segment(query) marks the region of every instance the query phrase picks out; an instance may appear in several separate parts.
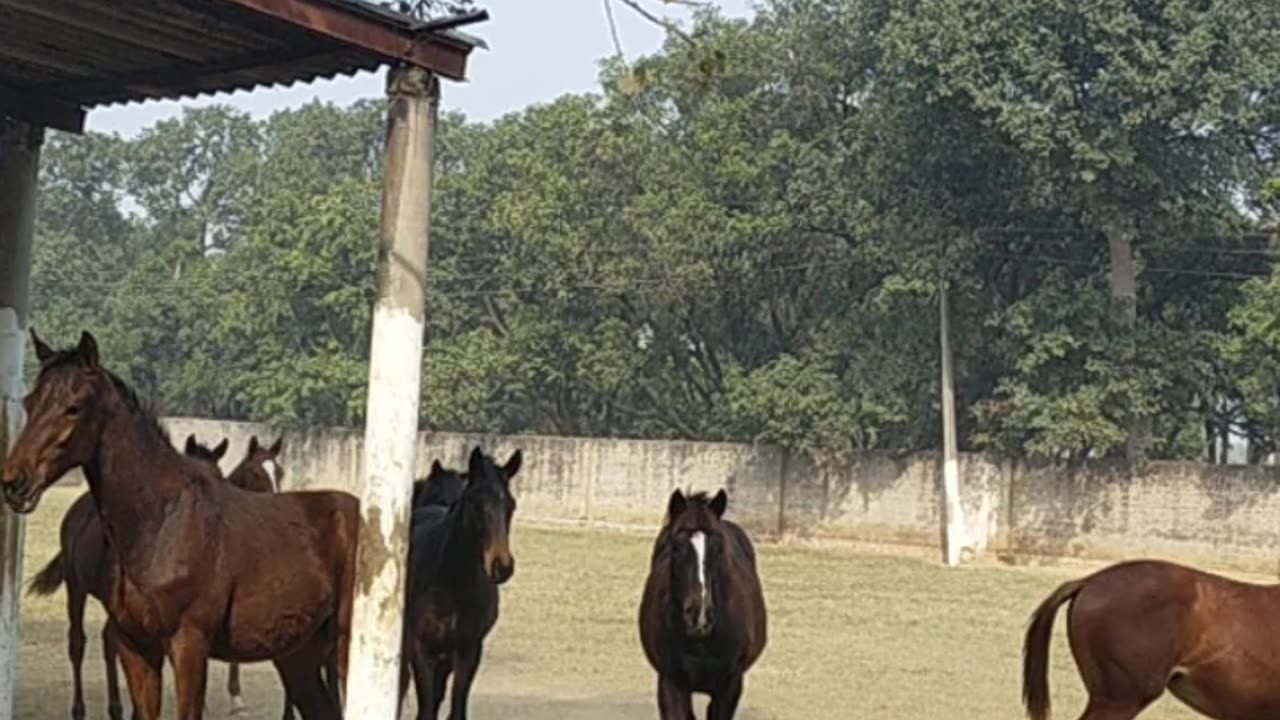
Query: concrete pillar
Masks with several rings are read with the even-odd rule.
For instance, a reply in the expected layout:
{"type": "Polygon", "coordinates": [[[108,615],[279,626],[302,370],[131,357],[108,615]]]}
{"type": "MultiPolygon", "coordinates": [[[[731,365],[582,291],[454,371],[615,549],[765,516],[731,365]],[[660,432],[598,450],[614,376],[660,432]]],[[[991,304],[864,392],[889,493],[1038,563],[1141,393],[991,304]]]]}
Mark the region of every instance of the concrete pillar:
{"type": "MultiPolygon", "coordinates": [[[[0,466],[5,459],[25,420],[21,400],[25,394],[23,366],[27,325],[30,307],[29,282],[40,148],[43,140],[43,129],[0,115],[0,466]]],[[[23,546],[25,523],[23,517],[5,508],[0,510],[0,720],[13,720],[15,716],[16,667],[19,641],[19,597],[21,588],[23,546]]]]}
{"type": "Polygon", "coordinates": [[[397,712],[405,563],[407,558],[409,511],[416,456],[424,322],[426,267],[432,184],[434,134],[439,101],[439,79],[415,66],[390,69],[388,76],[389,105],[385,144],[384,185],[376,305],[374,310],[364,451],[364,481],[361,497],[362,524],[344,717],[365,720],[393,720],[397,712]]]}
{"type": "Polygon", "coordinates": [[[943,444],[943,478],[944,560],[946,565],[955,566],[960,564],[966,537],[960,493],[959,467],[950,330],[949,290],[944,279],[940,292],[940,337],[943,444]]]}

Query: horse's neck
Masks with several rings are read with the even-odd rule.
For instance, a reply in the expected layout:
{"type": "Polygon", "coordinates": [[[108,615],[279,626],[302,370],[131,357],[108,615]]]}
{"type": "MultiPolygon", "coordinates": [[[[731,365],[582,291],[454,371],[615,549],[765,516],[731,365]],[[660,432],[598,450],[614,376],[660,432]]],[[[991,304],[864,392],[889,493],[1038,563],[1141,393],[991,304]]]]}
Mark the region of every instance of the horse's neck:
{"type": "Polygon", "coordinates": [[[440,562],[444,576],[462,579],[477,574],[483,574],[483,561],[481,544],[479,539],[471,536],[469,530],[462,521],[460,508],[456,505],[451,511],[450,516],[446,521],[448,525],[442,545],[440,562]]]}
{"type": "Polygon", "coordinates": [[[142,559],[139,554],[154,546],[155,539],[182,493],[190,484],[184,479],[181,458],[168,444],[154,429],[145,427],[147,421],[127,413],[119,413],[108,420],[102,436],[111,438],[110,442],[99,442],[94,459],[83,468],[109,541],[123,562],[142,559]]]}

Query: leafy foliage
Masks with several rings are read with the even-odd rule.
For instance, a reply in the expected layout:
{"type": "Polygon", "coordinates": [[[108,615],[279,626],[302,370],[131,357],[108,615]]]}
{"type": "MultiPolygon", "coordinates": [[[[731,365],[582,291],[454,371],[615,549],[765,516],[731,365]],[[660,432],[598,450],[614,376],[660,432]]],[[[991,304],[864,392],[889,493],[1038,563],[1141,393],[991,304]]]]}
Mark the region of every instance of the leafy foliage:
{"type": "MultiPolygon", "coordinates": [[[[1249,1],[1079,4],[1062,0],[771,0],[748,22],[699,10],[690,42],[676,35],[653,57],[605,63],[598,94],[562,97],[483,125],[446,113],[437,140],[422,414],[426,426],[485,432],[539,432],[767,441],[815,452],[929,449],[938,443],[937,291],[949,286],[962,446],[1061,458],[1118,454],[1136,422],[1147,422],[1159,457],[1200,457],[1226,432],[1244,433],[1266,450],[1280,433],[1280,335],[1274,328],[1280,290],[1267,231],[1276,207],[1280,9],[1249,1]],[[1108,238],[1116,226],[1136,229],[1137,302],[1129,321],[1115,312],[1108,238]]],[[[315,103],[258,121],[221,106],[188,111],[129,140],[97,135],[52,141],[46,152],[36,257],[37,324],[55,338],[92,326],[132,381],[159,396],[166,411],[309,425],[362,423],[380,197],[382,102],[361,101],[344,108],[315,103]]]]}

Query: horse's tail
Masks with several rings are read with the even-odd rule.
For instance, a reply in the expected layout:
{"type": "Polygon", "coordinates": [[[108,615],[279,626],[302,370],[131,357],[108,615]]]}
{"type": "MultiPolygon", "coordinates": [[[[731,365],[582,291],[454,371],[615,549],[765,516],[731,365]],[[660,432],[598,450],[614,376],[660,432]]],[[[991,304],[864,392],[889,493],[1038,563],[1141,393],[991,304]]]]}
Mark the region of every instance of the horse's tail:
{"type": "Polygon", "coordinates": [[[28,595],[47,596],[55,593],[65,580],[64,554],[59,551],[31,581],[28,591],[28,595]]]}
{"type": "Polygon", "coordinates": [[[1075,597],[1084,585],[1084,578],[1064,583],[1048,596],[1033,613],[1025,636],[1022,696],[1030,720],[1048,720],[1050,706],[1048,676],[1049,648],[1053,625],[1058,607],[1075,597]]]}

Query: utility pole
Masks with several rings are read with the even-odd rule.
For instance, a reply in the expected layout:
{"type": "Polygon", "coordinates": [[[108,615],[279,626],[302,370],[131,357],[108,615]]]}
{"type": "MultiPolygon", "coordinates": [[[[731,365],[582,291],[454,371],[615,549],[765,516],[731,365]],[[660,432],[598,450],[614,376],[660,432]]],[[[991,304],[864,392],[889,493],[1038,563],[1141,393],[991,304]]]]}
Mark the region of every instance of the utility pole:
{"type": "Polygon", "coordinates": [[[940,339],[943,442],[943,484],[944,560],[947,566],[959,566],[965,536],[962,507],[960,500],[960,486],[951,344],[950,339],[950,310],[948,285],[944,278],[940,286],[940,339]]]}

